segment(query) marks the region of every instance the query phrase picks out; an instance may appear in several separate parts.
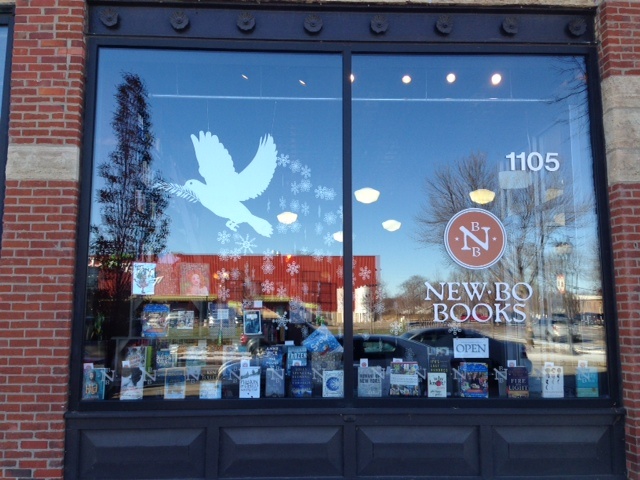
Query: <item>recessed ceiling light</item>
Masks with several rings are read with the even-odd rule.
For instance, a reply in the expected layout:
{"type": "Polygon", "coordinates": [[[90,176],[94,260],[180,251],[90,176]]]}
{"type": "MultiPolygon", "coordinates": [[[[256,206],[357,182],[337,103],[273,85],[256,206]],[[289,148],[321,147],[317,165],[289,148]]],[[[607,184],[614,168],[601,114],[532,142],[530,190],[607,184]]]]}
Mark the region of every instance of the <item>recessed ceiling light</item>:
{"type": "Polygon", "coordinates": [[[390,219],[383,222],[382,223],[383,228],[388,231],[391,232],[397,231],[401,226],[401,222],[398,221],[393,219],[390,219]]]}
{"type": "Polygon", "coordinates": [[[451,84],[452,82],[453,84],[456,80],[456,75],[453,73],[449,73],[446,77],[446,81],[451,84]]]}
{"type": "Polygon", "coordinates": [[[303,80],[299,80],[299,82],[302,86],[306,86],[307,85],[303,80]]]}
{"type": "Polygon", "coordinates": [[[244,74],[241,74],[242,78],[246,80],[248,80],[248,76],[244,74]]]}
{"type": "Polygon", "coordinates": [[[411,83],[412,79],[411,76],[407,75],[405,75],[402,77],[402,81],[404,84],[408,84],[411,83]]]}
{"type": "Polygon", "coordinates": [[[374,189],[369,187],[365,187],[354,192],[355,197],[358,201],[362,203],[369,204],[374,202],[378,200],[380,192],[374,189]]]}
{"type": "Polygon", "coordinates": [[[499,85],[502,81],[502,77],[501,74],[497,73],[495,73],[491,78],[491,83],[495,86],[499,85]]]}
{"type": "Polygon", "coordinates": [[[354,83],[355,79],[355,75],[353,73],[352,75],[351,73],[350,78],[351,83],[354,83]]]}
{"type": "Polygon", "coordinates": [[[293,212],[286,211],[277,215],[277,218],[280,223],[287,225],[289,225],[293,223],[297,220],[298,215],[297,214],[293,212]]]}
{"type": "Polygon", "coordinates": [[[335,241],[342,243],[343,241],[343,232],[341,231],[337,232],[334,232],[332,236],[335,241]]]}

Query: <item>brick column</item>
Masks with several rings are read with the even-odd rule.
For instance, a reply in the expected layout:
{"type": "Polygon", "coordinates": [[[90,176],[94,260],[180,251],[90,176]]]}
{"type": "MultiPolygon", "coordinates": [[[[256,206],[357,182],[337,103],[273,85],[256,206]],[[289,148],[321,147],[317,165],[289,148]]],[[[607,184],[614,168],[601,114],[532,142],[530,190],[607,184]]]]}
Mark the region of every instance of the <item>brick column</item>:
{"type": "Polygon", "coordinates": [[[0,475],[3,479],[17,478],[54,479],[63,478],[64,440],[65,427],[63,416],[67,408],[77,212],[79,183],[79,158],[83,101],[85,49],[84,28],[86,7],[83,0],[17,0],[15,7],[8,156],[6,174],[6,192],[0,259],[0,402],[0,475]]]}
{"type": "Polygon", "coordinates": [[[640,367],[640,0],[629,1],[607,1],[600,5],[599,14],[600,60],[601,66],[604,118],[614,257],[614,266],[623,389],[623,401],[627,411],[626,429],[627,461],[629,479],[640,479],[640,381],[637,373],[640,367]]]}

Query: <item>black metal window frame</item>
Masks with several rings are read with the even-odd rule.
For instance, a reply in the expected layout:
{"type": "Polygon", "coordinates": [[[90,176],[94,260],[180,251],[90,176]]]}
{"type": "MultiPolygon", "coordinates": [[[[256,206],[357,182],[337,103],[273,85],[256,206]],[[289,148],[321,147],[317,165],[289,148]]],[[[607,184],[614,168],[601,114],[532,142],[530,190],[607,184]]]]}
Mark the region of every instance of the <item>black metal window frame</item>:
{"type": "MultiPolygon", "coordinates": [[[[81,199],[78,239],[73,339],[71,360],[70,411],[175,410],[293,408],[301,412],[306,408],[326,408],[401,407],[405,409],[439,407],[475,408],[479,406],[493,408],[514,407],[514,400],[496,398],[479,404],[468,399],[448,399],[434,403],[424,399],[362,398],[353,397],[354,378],[346,374],[343,399],[262,399],[258,402],[237,400],[218,400],[213,403],[187,399],[179,402],[152,401],[136,402],[81,402],[83,315],[85,308],[91,188],[93,133],[99,48],[122,48],[184,49],[224,51],[329,53],[342,55],[344,72],[350,71],[352,54],[458,54],[579,55],[585,58],[588,77],[592,149],[603,275],[603,299],[606,318],[615,318],[611,241],[607,195],[602,118],[594,22],[595,11],[479,9],[475,11],[458,9],[392,8],[285,8],[243,5],[237,8],[209,6],[175,6],[113,3],[90,5],[88,29],[88,55],[81,199]]],[[[619,377],[616,322],[607,322],[608,398],[520,400],[518,405],[536,408],[591,408],[620,406],[621,392],[619,377]]],[[[349,77],[345,75],[343,81],[343,194],[345,219],[351,219],[351,102],[349,77]]],[[[344,257],[353,257],[352,224],[347,220],[344,225],[344,257]]],[[[353,335],[352,312],[346,309],[344,334],[347,339],[353,335]]],[[[353,365],[353,350],[345,347],[344,365],[353,365]]],[[[352,277],[351,261],[344,263],[344,278],[352,277]]],[[[353,291],[351,283],[345,282],[345,298],[351,298],[353,291]]]]}
{"type": "Polygon", "coordinates": [[[6,182],[6,169],[8,149],[8,135],[9,117],[10,95],[11,85],[10,81],[11,71],[13,39],[14,13],[13,7],[7,6],[0,8],[0,27],[7,27],[7,42],[4,69],[2,72],[4,79],[3,90],[0,92],[2,105],[1,110],[3,114],[0,118],[0,236],[2,235],[3,229],[4,205],[6,182]]]}

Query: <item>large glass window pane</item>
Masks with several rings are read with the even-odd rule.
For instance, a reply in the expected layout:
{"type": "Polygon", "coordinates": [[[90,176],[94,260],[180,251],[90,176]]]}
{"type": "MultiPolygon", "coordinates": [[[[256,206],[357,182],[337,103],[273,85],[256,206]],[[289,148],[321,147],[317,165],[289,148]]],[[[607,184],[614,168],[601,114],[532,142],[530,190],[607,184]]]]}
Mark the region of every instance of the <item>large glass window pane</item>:
{"type": "Polygon", "coordinates": [[[582,57],[532,56],[397,56],[358,56],[353,59],[353,224],[355,297],[354,302],[354,357],[360,364],[355,385],[359,396],[507,398],[607,397],[607,371],[602,296],[585,65],[582,57]],[[375,269],[358,261],[358,256],[376,259],[375,269]]]}
{"type": "Polygon", "coordinates": [[[200,399],[278,397],[343,397],[342,347],[337,338],[342,331],[343,259],[338,233],[342,231],[342,58],[330,55],[285,54],[101,48],[99,54],[94,136],[89,273],[86,300],[83,400],[200,399]]]}

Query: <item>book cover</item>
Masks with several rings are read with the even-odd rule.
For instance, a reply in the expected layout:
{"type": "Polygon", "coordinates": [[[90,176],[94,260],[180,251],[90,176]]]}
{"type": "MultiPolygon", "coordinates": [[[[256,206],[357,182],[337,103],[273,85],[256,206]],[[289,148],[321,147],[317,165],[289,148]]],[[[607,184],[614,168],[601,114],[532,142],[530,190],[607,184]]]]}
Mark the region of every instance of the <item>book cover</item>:
{"type": "Polygon", "coordinates": [[[307,350],[305,346],[294,346],[292,345],[287,347],[287,374],[291,373],[291,367],[296,366],[307,366],[307,350]]]}
{"type": "Polygon", "coordinates": [[[342,398],[344,395],[344,372],[341,370],[323,370],[323,381],[322,396],[329,398],[342,398]]]}
{"type": "Polygon", "coordinates": [[[462,377],[460,380],[460,396],[467,398],[488,398],[488,366],[486,363],[478,362],[461,362],[459,367],[462,377]]]}
{"type": "Polygon", "coordinates": [[[552,366],[548,365],[544,369],[542,381],[542,398],[564,398],[564,378],[563,367],[552,366]]]}
{"type": "Polygon", "coordinates": [[[214,366],[202,366],[200,374],[199,395],[199,399],[218,399],[222,398],[222,383],[218,378],[218,367],[214,366]]]}
{"type": "Polygon", "coordinates": [[[175,271],[173,264],[159,262],[156,266],[156,275],[155,296],[175,296],[179,294],[179,285],[178,276],[175,271]]]}
{"type": "Polygon", "coordinates": [[[390,396],[420,396],[418,370],[418,362],[391,362],[390,387],[390,396]]]}
{"type": "Polygon", "coordinates": [[[263,349],[262,355],[260,358],[260,364],[263,369],[272,368],[277,369],[283,367],[284,349],[284,345],[276,345],[272,346],[269,346],[263,349]]]}
{"type": "Polygon", "coordinates": [[[132,270],[132,295],[154,295],[155,291],[156,277],[156,263],[150,263],[134,262],[132,270]]]}
{"type": "Polygon", "coordinates": [[[120,400],[139,400],[143,398],[143,393],[145,378],[147,350],[145,346],[133,346],[127,348],[126,358],[122,362],[120,400]]]}
{"type": "Polygon", "coordinates": [[[184,399],[186,394],[186,369],[177,367],[175,368],[170,368],[166,370],[165,378],[164,397],[166,399],[184,399]]]}
{"type": "Polygon", "coordinates": [[[291,382],[290,384],[291,396],[295,398],[310,397],[312,396],[312,390],[313,386],[312,377],[313,373],[311,367],[307,366],[291,365],[291,382]]]}
{"type": "Polygon", "coordinates": [[[285,379],[284,370],[282,367],[278,368],[274,368],[268,367],[265,372],[265,397],[284,397],[285,389],[285,379]]]}
{"type": "Polygon", "coordinates": [[[593,367],[578,367],[576,371],[576,393],[578,397],[599,397],[599,386],[597,370],[593,367]]]}
{"type": "Polygon", "coordinates": [[[357,391],[358,397],[382,397],[382,385],[384,377],[384,373],[380,366],[374,367],[358,367],[358,378],[357,391]]]}
{"type": "Polygon", "coordinates": [[[343,348],[330,330],[324,325],[322,325],[309,335],[302,343],[310,352],[318,352],[322,353],[331,352],[342,352],[343,348]]]}
{"type": "Polygon", "coordinates": [[[83,376],[83,381],[82,400],[104,400],[105,388],[105,380],[106,368],[92,368],[84,369],[83,376]]]}
{"type": "Polygon", "coordinates": [[[334,352],[311,352],[310,355],[311,366],[315,375],[313,375],[314,388],[317,388],[318,393],[322,391],[323,385],[323,372],[329,370],[340,370],[342,367],[342,352],[334,352]]]}
{"type": "Polygon", "coordinates": [[[428,372],[427,377],[428,386],[427,391],[427,396],[431,398],[447,398],[447,374],[442,372],[428,372]]]}
{"type": "Polygon", "coordinates": [[[260,398],[260,376],[261,368],[258,366],[244,366],[240,368],[239,398],[260,398]]]}
{"type": "Polygon", "coordinates": [[[142,327],[141,336],[151,338],[165,337],[168,333],[170,306],[163,304],[148,304],[143,307],[141,321],[142,327]]]}
{"type": "Polygon", "coordinates": [[[261,311],[255,310],[245,310],[243,316],[243,331],[245,335],[258,335],[262,333],[261,311]]]}
{"type": "Polygon", "coordinates": [[[186,374],[188,379],[198,381],[200,378],[201,372],[201,368],[206,365],[207,347],[203,345],[191,345],[187,347],[185,354],[185,358],[186,374]]]}
{"type": "Polygon", "coordinates": [[[529,375],[526,367],[523,366],[507,367],[507,377],[506,386],[508,398],[529,398],[529,375]]]}
{"type": "Polygon", "coordinates": [[[209,284],[210,280],[209,271],[209,265],[202,263],[184,263],[180,265],[180,294],[186,296],[209,296],[209,284]]]}

